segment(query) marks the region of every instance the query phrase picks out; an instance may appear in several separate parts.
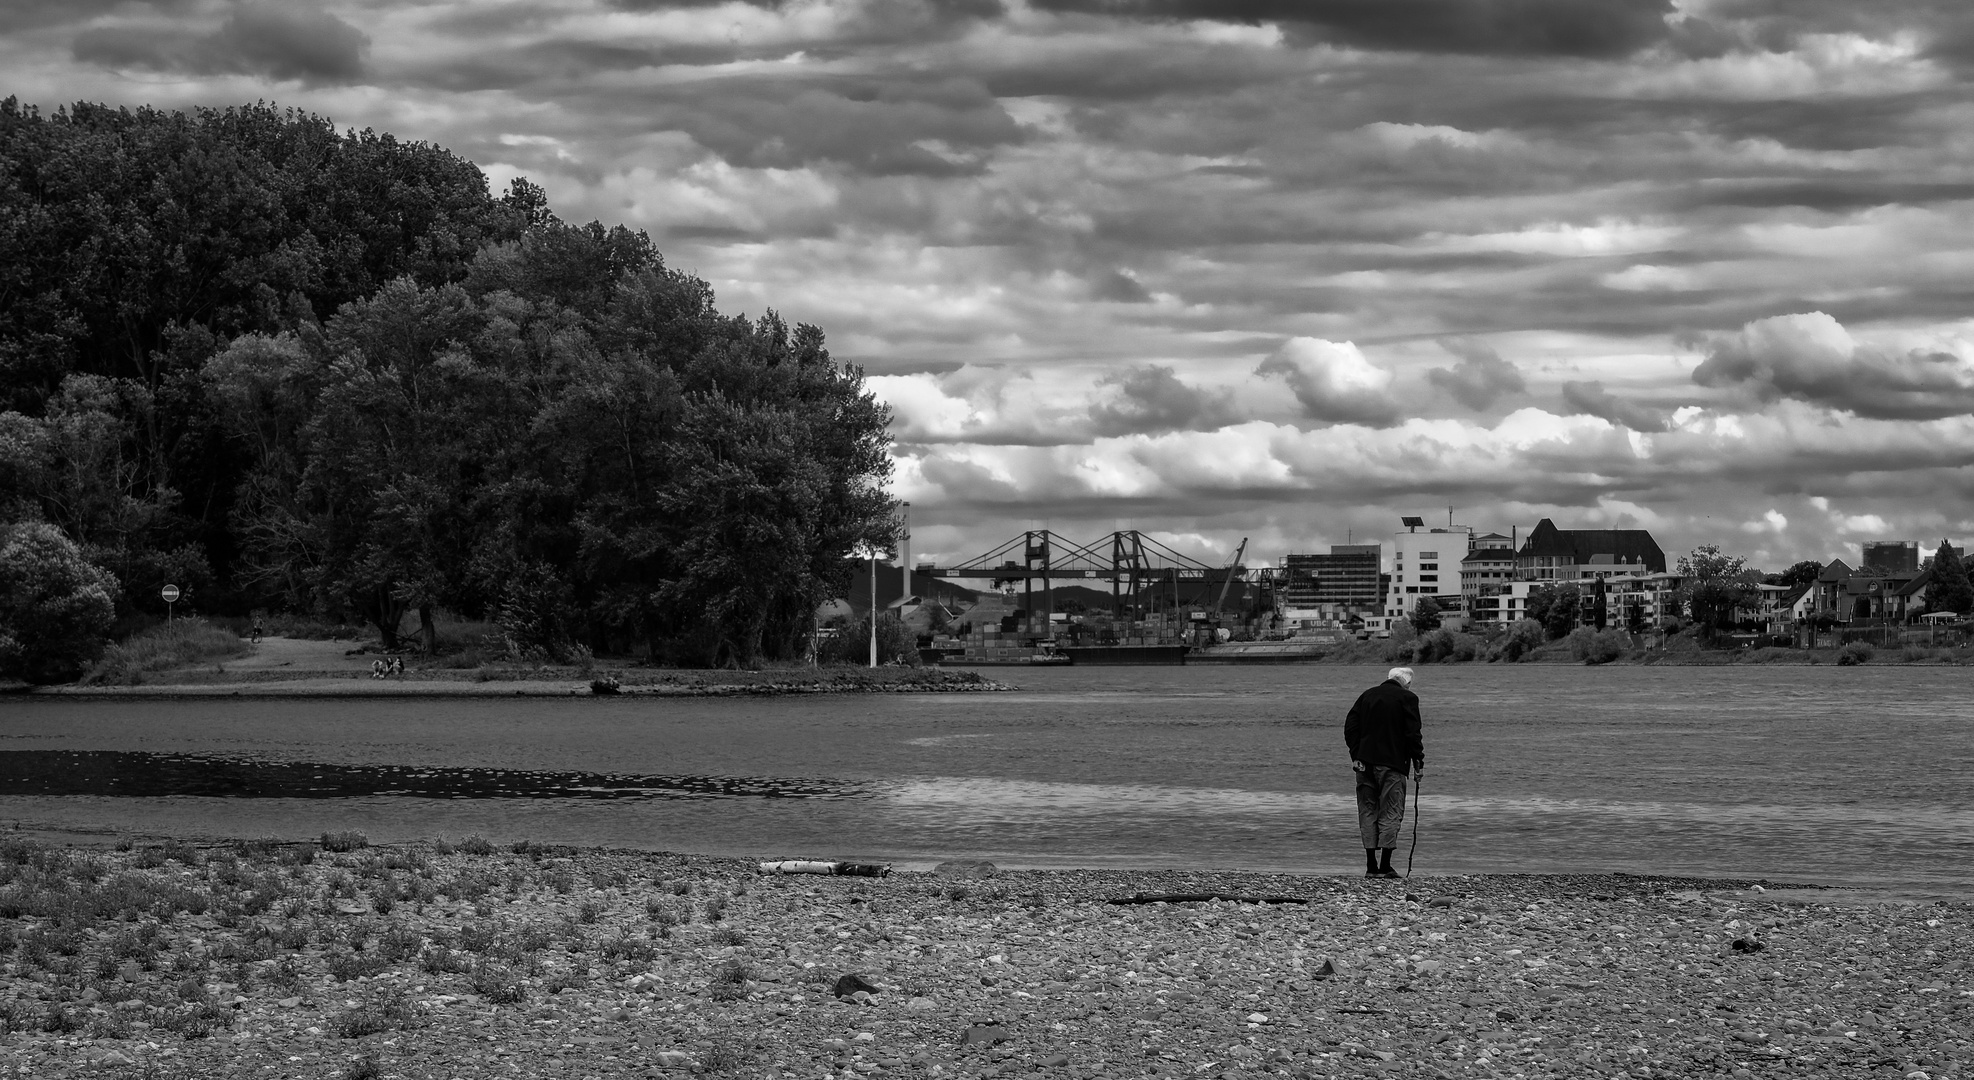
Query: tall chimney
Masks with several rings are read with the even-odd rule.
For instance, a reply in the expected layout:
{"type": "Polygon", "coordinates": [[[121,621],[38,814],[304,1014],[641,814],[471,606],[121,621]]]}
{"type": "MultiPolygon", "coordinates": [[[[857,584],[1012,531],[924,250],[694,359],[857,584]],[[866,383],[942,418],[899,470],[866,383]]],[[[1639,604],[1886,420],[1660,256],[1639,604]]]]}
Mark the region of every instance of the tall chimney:
{"type": "Polygon", "coordinates": [[[902,575],[902,589],[901,598],[912,596],[912,566],[910,550],[909,502],[902,502],[902,518],[899,549],[900,563],[902,575]]]}

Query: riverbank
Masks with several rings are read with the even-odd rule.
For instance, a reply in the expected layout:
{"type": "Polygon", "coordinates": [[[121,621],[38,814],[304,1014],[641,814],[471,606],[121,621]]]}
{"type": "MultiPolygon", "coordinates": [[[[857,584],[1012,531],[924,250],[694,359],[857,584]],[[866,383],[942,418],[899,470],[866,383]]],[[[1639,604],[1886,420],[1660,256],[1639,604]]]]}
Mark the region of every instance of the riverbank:
{"type": "Polygon", "coordinates": [[[599,679],[616,683],[615,696],[693,697],[863,693],[946,693],[991,692],[1012,689],[976,672],[906,667],[791,666],[748,670],[676,670],[605,662],[582,667],[567,665],[485,664],[470,668],[448,667],[445,659],[406,658],[403,672],[374,679],[371,668],[380,655],[345,642],[268,638],[224,660],[157,671],[134,671],[119,681],[34,688],[33,694],[55,696],[169,697],[241,696],[262,697],[552,697],[591,696],[599,679]]]}
{"type": "Polygon", "coordinates": [[[1574,636],[1542,643],[1508,656],[1502,636],[1485,637],[1450,631],[1434,631],[1422,636],[1345,641],[1297,659],[1301,662],[1345,664],[1478,663],[1664,666],[1798,665],[1803,666],[1966,666],[1974,664],[1974,646],[1951,647],[1916,644],[1875,648],[1856,643],[1842,648],[1745,647],[1716,647],[1704,645],[1689,636],[1674,636],[1661,645],[1645,647],[1612,632],[1587,638],[1574,636]]]}
{"type": "Polygon", "coordinates": [[[0,1071],[39,1077],[639,1077],[690,1070],[747,1077],[1514,1076],[1862,1075],[1880,1069],[1960,1080],[1972,1064],[1974,905],[1853,902],[1842,891],[1754,891],[1741,882],[1591,876],[1418,878],[1411,882],[1195,872],[898,873],[882,878],[761,875],[751,861],[462,841],[373,849],[352,833],[312,843],[138,843],[96,852],[12,840],[0,845],[0,925],[13,957],[0,981],[0,1071]],[[1307,903],[1108,903],[1146,893],[1234,893],[1307,903]]]}
{"type": "Polygon", "coordinates": [[[749,672],[665,672],[612,669],[586,674],[572,670],[513,669],[462,677],[456,672],[411,670],[379,680],[365,673],[283,673],[165,672],[137,685],[82,686],[67,685],[34,689],[35,695],[69,697],[367,697],[699,697],[828,694],[1001,692],[1014,688],[969,671],[901,668],[855,669],[820,668],[749,672]],[[618,688],[600,693],[593,683],[608,676],[618,688]]]}

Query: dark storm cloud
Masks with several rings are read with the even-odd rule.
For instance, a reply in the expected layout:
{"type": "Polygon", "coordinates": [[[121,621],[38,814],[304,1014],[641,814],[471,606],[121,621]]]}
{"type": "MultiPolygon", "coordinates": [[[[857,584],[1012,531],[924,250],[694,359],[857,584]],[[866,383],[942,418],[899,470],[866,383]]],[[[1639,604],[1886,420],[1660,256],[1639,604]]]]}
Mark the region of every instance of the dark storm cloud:
{"type": "Polygon", "coordinates": [[[1439,344],[1459,359],[1459,363],[1449,368],[1435,368],[1428,372],[1428,380],[1470,409],[1485,410],[1501,395],[1525,391],[1525,382],[1519,370],[1484,343],[1469,339],[1444,339],[1439,344]]]}
{"type": "Polygon", "coordinates": [[[1562,395],[1567,407],[1577,413],[1598,417],[1640,432],[1663,432],[1668,428],[1664,417],[1647,408],[1618,398],[1606,390],[1601,381],[1567,381],[1562,384],[1562,395]]]}
{"type": "Polygon", "coordinates": [[[350,82],[363,74],[362,54],[370,39],[343,20],[310,5],[265,2],[244,5],[233,11],[217,31],[206,33],[130,27],[101,27],[83,32],[74,40],[73,55],[79,60],[111,67],[133,67],[190,74],[255,74],[314,83],[350,82]]]}
{"type": "Polygon", "coordinates": [[[1088,411],[1100,437],[1173,431],[1214,430],[1240,420],[1228,394],[1196,388],[1179,379],[1170,366],[1151,364],[1103,379],[1100,384],[1117,388],[1116,400],[1094,403],[1088,411]]]}
{"type": "Polygon", "coordinates": [[[1965,361],[1952,354],[1922,351],[1896,352],[1858,344],[1836,320],[1821,311],[1759,320],[1713,343],[1708,358],[1693,371],[1693,380],[1701,386],[1746,389],[1762,400],[1791,398],[1843,410],[1862,417],[1913,420],[1974,414],[1974,375],[1965,361]]]}
{"type": "Polygon", "coordinates": [[[1190,19],[1248,23],[1272,22],[1308,32],[1324,40],[1369,48],[1434,53],[1522,56],[1620,57],[1666,39],[1664,16],[1673,10],[1670,0],[1040,0],[1036,6],[1051,10],[1141,18],[1190,19]]]}

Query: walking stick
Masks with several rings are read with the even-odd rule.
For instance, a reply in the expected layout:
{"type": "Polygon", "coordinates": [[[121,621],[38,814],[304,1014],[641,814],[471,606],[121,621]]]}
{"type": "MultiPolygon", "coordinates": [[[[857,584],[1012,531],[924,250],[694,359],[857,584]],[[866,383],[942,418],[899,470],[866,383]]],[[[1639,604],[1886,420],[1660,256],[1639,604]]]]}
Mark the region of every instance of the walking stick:
{"type": "Polygon", "coordinates": [[[1405,879],[1409,884],[1409,878],[1412,871],[1413,860],[1418,842],[1418,822],[1422,807],[1422,800],[1421,796],[1423,773],[1423,768],[1415,779],[1414,786],[1413,826],[1411,846],[1408,852],[1407,865],[1405,879]]]}

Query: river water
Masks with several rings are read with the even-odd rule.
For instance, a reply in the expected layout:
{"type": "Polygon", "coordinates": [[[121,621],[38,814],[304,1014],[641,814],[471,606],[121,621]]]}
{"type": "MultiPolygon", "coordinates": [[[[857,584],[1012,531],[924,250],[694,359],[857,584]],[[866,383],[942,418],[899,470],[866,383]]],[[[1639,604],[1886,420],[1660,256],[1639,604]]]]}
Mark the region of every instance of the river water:
{"type": "MultiPolygon", "coordinates": [[[[918,865],[965,856],[1016,866],[1175,866],[1358,873],[1362,865],[1341,719],[1356,694],[1380,675],[1369,667],[1294,666],[1010,670],[1017,693],[708,699],[218,700],[8,699],[0,703],[0,821],[148,834],[301,837],[354,828],[379,841],[460,835],[777,858],[844,858],[918,865]]],[[[1418,809],[1417,873],[1629,871],[1829,883],[1974,886],[1974,675],[1953,668],[1447,666],[1420,668],[1429,767],[1418,809]]]]}

